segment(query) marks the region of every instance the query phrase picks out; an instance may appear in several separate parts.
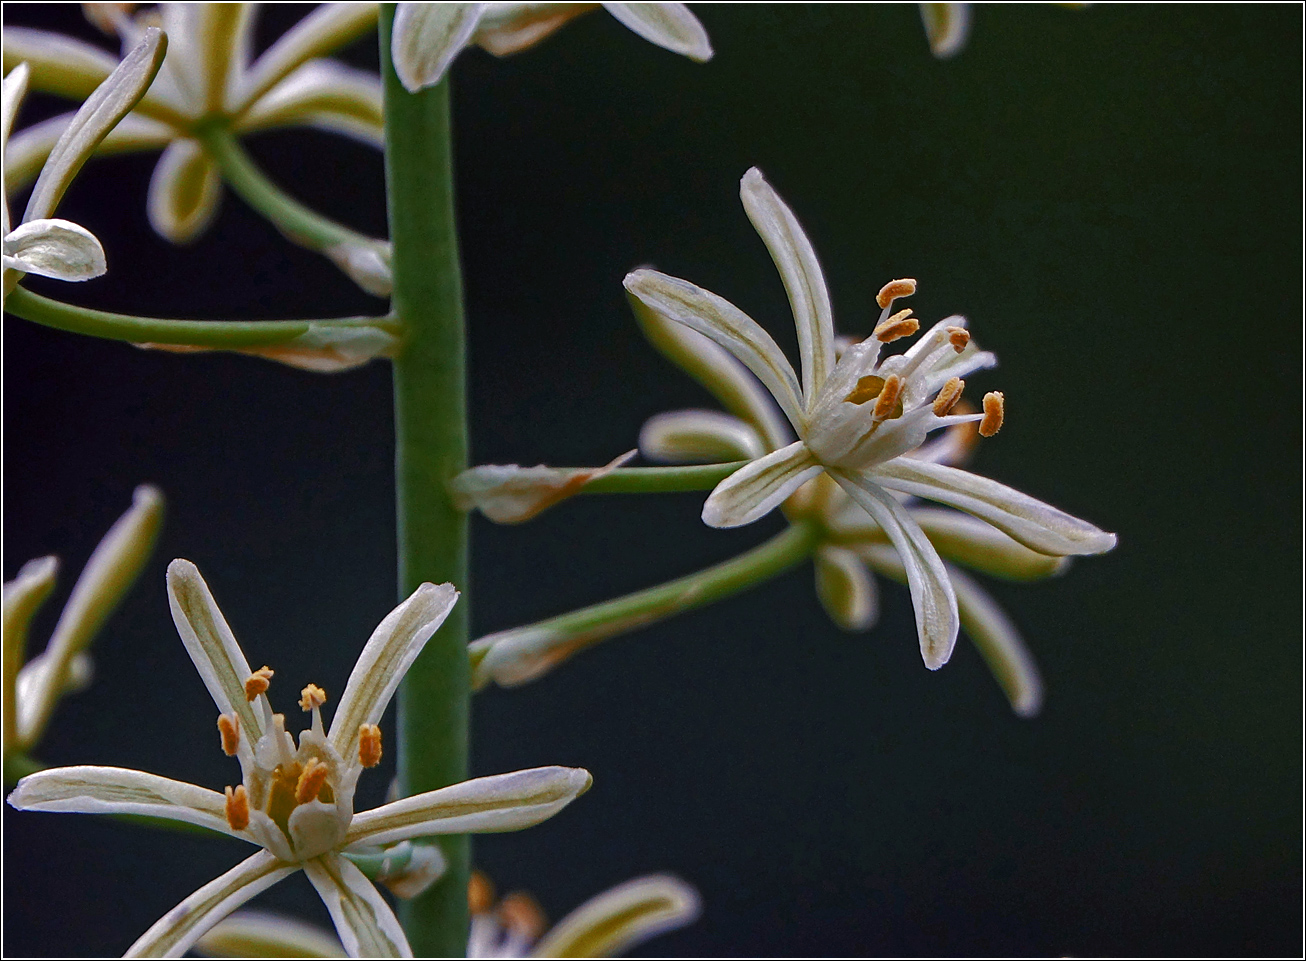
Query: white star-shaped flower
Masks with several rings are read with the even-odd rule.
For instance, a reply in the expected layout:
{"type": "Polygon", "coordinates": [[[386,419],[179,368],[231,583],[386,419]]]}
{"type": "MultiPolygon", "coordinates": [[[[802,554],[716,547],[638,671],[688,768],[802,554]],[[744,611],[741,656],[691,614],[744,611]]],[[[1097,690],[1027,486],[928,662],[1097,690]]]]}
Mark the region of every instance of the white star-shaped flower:
{"type": "Polygon", "coordinates": [[[879,292],[880,319],[871,338],[846,347],[838,358],[828,291],[814,251],[795,216],[755,168],[742,179],[741,196],[746,210],[780,271],[795,316],[801,357],[801,380],[769,334],[733,304],[688,282],[646,268],[632,272],[625,280],[626,289],[648,310],[714,340],[758,377],[785,416],[760,419],[767,452],[753,448],[755,459],[719,484],[704,504],[703,521],[714,527],[733,527],[749,523],[774,510],[809,481],[826,473],[883,530],[905,569],[914,604],[922,653],[927,667],[937,670],[950,658],[959,627],[957,600],[948,572],[932,543],[896,495],[924,497],[970,513],[1036,553],[1054,556],[1101,553],[1114,547],[1116,536],[1003,485],[956,468],[911,456],[934,429],[977,422],[981,435],[990,436],[1002,425],[1002,394],[986,394],[983,413],[953,413],[967,374],[995,364],[994,356],[975,347],[960,316],[938,322],[907,351],[882,358],[883,345],[915,333],[920,325],[908,309],[892,313],[893,300],[915,291],[915,281],[894,281],[879,292]]]}
{"type": "Polygon", "coordinates": [[[267,695],[273,673],[267,666],[253,672],[194,564],[176,559],[167,570],[170,602],[179,634],[220,712],[218,723],[223,751],[240,759],[242,782],[224,793],[134,770],[88,766],[51,769],[21,779],[8,802],[20,810],[148,815],[192,823],[251,842],[263,849],[181,902],[138,939],[127,956],[181,956],[208,928],[270,885],[302,869],[322,897],[350,956],[412,956],[404,933],[387,902],[357,866],[342,854],[423,836],[523,829],[550,817],[588,788],[591,776],[582,769],[546,767],[472,780],[354,814],[354,788],[362,770],[379,762],[381,751],[380,719],[406,671],[452,608],[459,593],[450,585],[423,584],[380,623],[360,655],[327,730],[320,714],[327,695],[312,683],[303,689],[299,707],[312,714],[312,725],[295,740],[285,729],[285,716],[273,713],[267,695]]]}

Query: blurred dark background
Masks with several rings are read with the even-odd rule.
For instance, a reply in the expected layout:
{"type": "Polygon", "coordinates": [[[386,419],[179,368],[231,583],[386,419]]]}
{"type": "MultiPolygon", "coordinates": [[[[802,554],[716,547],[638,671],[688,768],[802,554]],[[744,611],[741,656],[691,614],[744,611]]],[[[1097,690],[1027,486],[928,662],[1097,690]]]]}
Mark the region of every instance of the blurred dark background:
{"type": "MultiPolygon", "coordinates": [[[[1017,720],[967,642],[937,674],[922,667],[905,590],[885,585],[883,622],[867,636],[842,636],[820,611],[807,567],[757,591],[597,647],[531,687],[477,695],[473,728],[477,775],[554,762],[591,768],[595,789],[546,826],[476,841],[476,860],[505,889],[530,888],[555,919],[601,889],[643,872],[673,870],[702,890],[704,918],[641,953],[704,955],[1297,955],[1301,950],[1301,7],[1293,6],[979,6],[969,48],[948,63],[930,57],[915,6],[700,6],[717,58],[703,67],[644,43],[603,13],[581,18],[538,48],[502,62],[473,50],[453,70],[476,463],[598,464],[631,447],[649,414],[711,400],[642,341],[619,287],[626,270],[649,263],[730,298],[793,347],[792,323],[777,275],[737,201],[738,177],[755,163],[796,210],[821,256],[842,330],[867,334],[881,283],[916,276],[922,318],[962,312],[1003,365],[976,387],[1006,391],[1008,426],[982,448],[975,468],[1120,533],[1120,548],[1041,585],[988,584],[1024,632],[1047,678],[1047,707],[1035,721],[1017,720]]],[[[272,664],[294,689],[311,679],[338,693],[367,634],[395,602],[389,371],[384,363],[326,378],[239,356],[172,357],[4,320],[5,578],[32,556],[60,554],[65,571],[31,639],[38,651],[82,563],[143,480],[161,485],[170,502],[165,531],[147,574],[96,643],[97,683],[63,705],[38,753],[44,762],[124,764],[219,788],[239,775],[218,749],[213,709],[170,624],[162,571],[176,555],[199,564],[253,662],[272,664]]],[[[31,278],[32,289],[78,303],[163,316],[281,318],[381,311],[322,259],[288,245],[229,193],[214,227],[189,250],[153,236],[143,214],[152,154],[92,161],[59,210],[105,242],[111,273],[77,288],[31,278]]],[[[245,856],[239,843],[158,833],[93,818],[5,811],[5,951],[15,955],[118,954],[180,898],[245,856]]],[[[520,528],[474,521],[474,631],[501,630],[692,571],[761,541],[780,520],[722,533],[697,520],[703,495],[577,499],[520,528]]],[[[253,137],[249,149],[296,196],[361,229],[384,232],[381,156],[370,148],[311,131],[253,137]]],[[[43,24],[105,45],[74,5],[5,6],[6,23],[43,24]]],[[[296,877],[254,902],[327,921],[307,881],[296,877]]],[[[301,5],[272,5],[260,23],[261,48],[304,13],[301,5]]],[[[66,106],[34,95],[20,126],[66,106]]],[[[362,807],[380,800],[388,775],[364,778],[362,807]]],[[[377,62],[370,39],[344,55],[360,66],[377,62]]]]}

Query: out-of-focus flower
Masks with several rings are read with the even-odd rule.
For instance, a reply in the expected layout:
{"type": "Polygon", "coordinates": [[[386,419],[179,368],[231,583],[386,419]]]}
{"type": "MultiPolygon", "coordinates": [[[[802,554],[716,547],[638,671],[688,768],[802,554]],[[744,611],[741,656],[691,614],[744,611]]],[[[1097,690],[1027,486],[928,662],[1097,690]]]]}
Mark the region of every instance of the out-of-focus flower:
{"type": "MultiPolygon", "coordinates": [[[[948,59],[959,53],[965,46],[969,36],[973,3],[921,3],[918,4],[931,52],[939,59],[948,59]]],[[[1092,3],[1059,3],[1055,5],[1071,9],[1085,9],[1092,3]]]]}
{"type": "MultiPolygon", "coordinates": [[[[308,15],[251,64],[250,57],[256,4],[246,3],[163,3],[158,9],[132,15],[135,4],[88,4],[87,16],[98,26],[119,35],[128,49],[153,25],[161,23],[169,38],[168,55],[151,89],[100,146],[102,153],[163,148],[149,187],[148,211],[153,227],[166,238],[181,244],[199,237],[216,212],[222,186],[219,171],[195,135],[205,126],[227,126],[241,134],[282,126],[307,125],[341,133],[381,147],[384,138],[379,78],[322,57],[356,38],[376,22],[376,3],[327,3],[308,15]]],[[[23,60],[31,64],[33,88],[69,97],[83,97],[116,67],[117,59],[97,46],[47,31],[8,26],[3,41],[5,69],[23,60]]],[[[72,118],[63,114],[29,128],[14,138],[4,161],[8,191],[28,181],[72,118]]]]}
{"type": "Polygon", "coordinates": [[[684,3],[429,3],[407,2],[399,4],[394,23],[392,56],[397,74],[407,89],[413,92],[439,83],[458,54],[468,46],[477,45],[497,56],[513,54],[536,44],[576,16],[603,7],[622,24],[651,43],[703,63],[714,54],[705,30],[684,3]]]}
{"type": "Polygon", "coordinates": [[[170,600],[177,629],[220,713],[218,724],[223,752],[240,760],[243,782],[224,794],[136,770],[86,766],[49,769],[21,779],[8,802],[19,810],[137,814],[185,821],[250,842],[263,849],[190,896],[153,925],[130,949],[127,956],[181,956],[199,936],[240,905],[279,880],[303,868],[324,901],[350,956],[412,956],[404,934],[386,900],[344,852],[425,836],[521,829],[550,817],[587,789],[591,780],[587,771],[551,766],[472,780],[354,814],[355,785],[363,769],[377,765],[381,756],[380,719],[406,671],[452,608],[459,593],[450,585],[424,584],[382,621],[362,651],[327,731],[320,715],[327,694],[311,683],[301,691],[300,708],[312,714],[312,725],[295,740],[285,729],[284,715],[273,713],[267,695],[274,672],[266,666],[253,672],[194,564],[176,559],[167,571],[170,600]]]}
{"type": "MultiPolygon", "coordinates": [[[[892,313],[894,300],[914,293],[915,281],[901,280],[885,285],[877,299],[882,312],[872,337],[844,348],[838,357],[829,297],[815,252],[795,216],[754,168],[742,180],[741,195],[746,211],[777,264],[794,312],[802,361],[802,382],[770,335],[733,304],[688,282],[643,268],[627,276],[626,288],[646,310],[712,339],[756,376],[787,418],[755,415],[765,452],[744,443],[754,460],[722,481],[704,503],[703,520],[713,527],[732,527],[751,523],[782,504],[809,481],[826,474],[879,526],[903,564],[913,599],[922,654],[927,667],[937,670],[950,658],[959,627],[957,600],[948,571],[926,533],[903,505],[901,495],[924,497],[968,512],[1036,553],[1055,556],[1102,553],[1114,547],[1116,536],[994,481],[913,455],[933,429],[976,422],[981,436],[991,436],[1002,426],[1003,395],[987,393],[982,414],[955,414],[967,374],[995,364],[994,355],[977,350],[960,316],[938,322],[907,351],[881,359],[883,345],[915,334],[920,325],[908,309],[892,313]]],[[[724,431],[716,438],[724,444],[739,434],[724,431]]],[[[739,390],[737,377],[730,379],[732,392],[739,390]]]]}

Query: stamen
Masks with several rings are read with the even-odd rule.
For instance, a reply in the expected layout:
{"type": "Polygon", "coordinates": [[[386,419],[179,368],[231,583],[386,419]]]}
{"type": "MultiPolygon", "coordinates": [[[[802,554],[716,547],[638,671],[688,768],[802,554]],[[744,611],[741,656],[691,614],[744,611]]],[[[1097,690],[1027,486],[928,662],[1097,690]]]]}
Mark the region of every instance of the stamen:
{"type": "Polygon", "coordinates": [[[495,898],[494,886],[487,876],[478,870],[473,870],[470,876],[468,886],[468,897],[469,909],[472,914],[481,914],[489,911],[493,906],[495,898]]]}
{"type": "Polygon", "coordinates": [[[322,706],[325,702],[327,698],[326,692],[321,688],[311,683],[302,690],[299,704],[302,710],[306,712],[322,706]]]}
{"type": "Polygon", "coordinates": [[[229,826],[234,830],[238,831],[243,830],[248,826],[250,813],[248,797],[245,787],[242,783],[233,789],[230,785],[225,788],[225,813],[229,826]]]}
{"type": "Polygon", "coordinates": [[[252,702],[260,695],[265,693],[270,686],[270,681],[275,672],[265,665],[251,674],[245,681],[245,694],[248,702],[252,702]]]}
{"type": "Polygon", "coordinates": [[[1003,423],[1004,417],[1004,395],[1000,392],[988,392],[983,399],[983,417],[979,425],[978,431],[981,437],[991,437],[999,431],[1003,423]]]}
{"type": "Polygon", "coordinates": [[[898,312],[877,326],[874,331],[874,335],[881,343],[889,343],[898,339],[915,334],[919,329],[920,325],[917,319],[910,317],[911,309],[909,308],[898,312]]]}
{"type": "Polygon", "coordinates": [[[884,383],[884,387],[877,398],[873,413],[876,420],[883,420],[892,416],[900,415],[901,409],[898,405],[904,386],[904,380],[895,374],[890,374],[884,383]],[[896,408],[898,413],[894,414],[896,408]]]}
{"type": "Polygon", "coordinates": [[[297,805],[304,804],[315,799],[325,783],[330,770],[329,765],[317,759],[310,759],[305,766],[298,779],[295,792],[295,800],[297,805]]]}
{"type": "Polygon", "coordinates": [[[529,941],[535,941],[546,928],[546,920],[542,910],[532,897],[524,892],[514,892],[503,899],[499,908],[500,915],[506,928],[529,941]]]}
{"type": "Polygon", "coordinates": [[[218,717],[217,723],[221,736],[222,749],[227,756],[234,756],[237,752],[239,741],[239,717],[233,713],[232,715],[223,714],[218,717]]]}
{"type": "Polygon", "coordinates": [[[887,309],[894,300],[899,298],[913,295],[916,291],[917,286],[916,279],[904,278],[891,281],[883,286],[876,297],[877,304],[883,309],[887,309]]]}
{"type": "Polygon", "coordinates": [[[845,402],[861,405],[878,397],[884,387],[885,379],[874,375],[860,377],[855,388],[844,398],[845,402]]]}
{"type": "Polygon", "coordinates": [[[949,326],[947,330],[949,337],[949,341],[958,354],[963,351],[969,343],[970,339],[970,334],[965,328],[954,326],[949,326]]]}
{"type": "Polygon", "coordinates": [[[362,724],[359,728],[359,742],[358,751],[359,763],[366,768],[371,768],[378,764],[382,756],[382,743],[381,730],[378,725],[362,724]]]}
{"type": "Polygon", "coordinates": [[[953,376],[943,386],[933,403],[933,411],[935,415],[941,417],[949,413],[960,399],[965,385],[965,381],[953,376]]]}

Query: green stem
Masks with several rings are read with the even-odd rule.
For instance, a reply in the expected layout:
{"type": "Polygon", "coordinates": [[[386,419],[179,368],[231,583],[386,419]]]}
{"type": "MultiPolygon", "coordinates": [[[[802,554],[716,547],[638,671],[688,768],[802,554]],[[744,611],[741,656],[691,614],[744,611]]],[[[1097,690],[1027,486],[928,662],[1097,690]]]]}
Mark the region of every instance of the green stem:
{"type": "MultiPolygon", "coordinates": [[[[383,5],[379,24],[386,124],[385,159],[393,275],[393,307],[405,327],[405,341],[394,362],[397,515],[400,596],[405,597],[424,581],[454,583],[463,593],[459,602],[407,674],[400,691],[398,709],[398,766],[401,791],[409,795],[440,788],[467,779],[470,681],[467,651],[469,613],[466,515],[453,505],[447,483],[467,466],[464,329],[461,278],[454,210],[449,82],[409,95],[394,73],[389,48],[395,5],[383,5]]],[[[470,843],[464,835],[438,839],[449,866],[443,878],[420,896],[404,904],[401,918],[416,956],[463,956],[467,944],[470,843]]]]}
{"type": "Polygon", "coordinates": [[[592,494],[680,492],[710,490],[727,477],[746,465],[748,460],[718,464],[660,467],[618,468],[585,484],[580,493],[592,494]]]}
{"type": "Polygon", "coordinates": [[[398,334],[398,325],[389,317],[356,317],[314,320],[258,321],[221,321],[148,318],[75,306],[51,299],[17,286],[5,299],[4,309],[34,323],[80,334],[135,343],[156,343],[227,349],[274,346],[287,343],[315,328],[338,328],[375,327],[398,334]]]}
{"type": "Polygon", "coordinates": [[[797,521],[779,535],[751,550],[727,561],[673,581],[529,625],[485,637],[471,644],[469,652],[477,688],[493,680],[508,687],[535,679],[578,652],[608,638],[715,601],[773,578],[810,556],[821,540],[822,532],[817,525],[797,521]]]}

